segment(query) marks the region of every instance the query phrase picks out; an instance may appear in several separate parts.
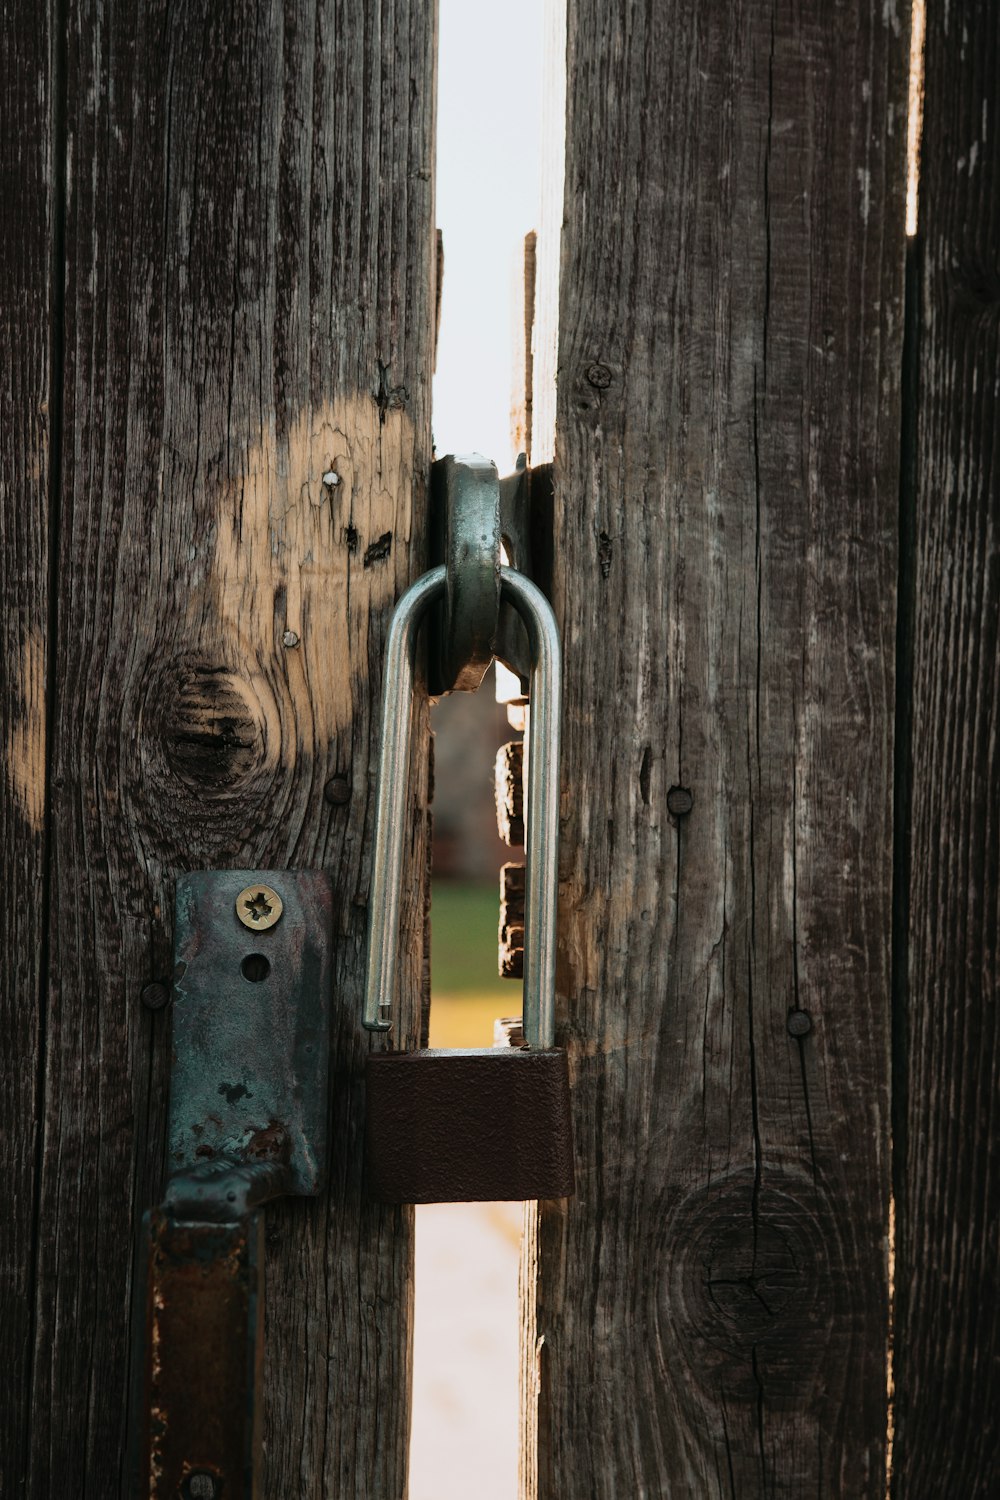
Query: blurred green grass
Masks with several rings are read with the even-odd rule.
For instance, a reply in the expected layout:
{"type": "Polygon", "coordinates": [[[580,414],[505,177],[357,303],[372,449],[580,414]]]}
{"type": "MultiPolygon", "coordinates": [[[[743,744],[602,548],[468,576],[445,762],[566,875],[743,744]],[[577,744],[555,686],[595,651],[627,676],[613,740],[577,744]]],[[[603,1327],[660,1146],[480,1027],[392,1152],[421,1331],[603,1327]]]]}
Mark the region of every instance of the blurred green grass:
{"type": "Polygon", "coordinates": [[[498,883],[439,881],[432,882],[431,925],[431,995],[430,1045],[439,1047],[492,1046],[494,1018],[519,1014],[521,1007],[521,982],[501,979],[497,973],[498,883]]]}
{"type": "Polygon", "coordinates": [[[497,966],[499,902],[498,885],[438,880],[432,883],[431,923],[432,927],[431,960],[432,994],[460,996],[473,993],[481,997],[492,996],[506,1004],[518,990],[517,984],[498,978],[497,966]]]}

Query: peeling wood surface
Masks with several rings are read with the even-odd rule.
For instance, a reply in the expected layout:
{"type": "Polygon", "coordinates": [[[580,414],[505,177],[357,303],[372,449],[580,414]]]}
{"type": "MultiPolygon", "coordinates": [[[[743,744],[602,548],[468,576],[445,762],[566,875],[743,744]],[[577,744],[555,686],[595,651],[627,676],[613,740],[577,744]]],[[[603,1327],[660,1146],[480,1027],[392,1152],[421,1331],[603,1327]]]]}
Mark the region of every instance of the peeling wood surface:
{"type": "MultiPolygon", "coordinates": [[[[556,601],[566,650],[559,1025],[573,1068],[579,1189],[572,1203],[543,1206],[526,1248],[525,1493],[536,1500],[573,1496],[883,1496],[885,1486],[892,770],[907,23],[905,9],[865,0],[829,7],[602,4],[569,0],[566,170],[558,338],[556,601]]],[[[544,457],[547,372],[535,356],[535,460],[544,457]]],[[[539,226],[539,287],[560,220],[539,226]]],[[[535,324],[536,352],[555,335],[535,324]]]]}
{"type": "Polygon", "coordinates": [[[1000,1069],[997,1011],[1000,977],[1000,743],[1000,469],[998,463],[1000,332],[997,246],[1000,241],[1000,14],[989,0],[954,7],[928,6],[924,127],[919,203],[918,344],[914,347],[917,457],[910,523],[913,535],[912,694],[910,838],[909,985],[900,1014],[908,1020],[901,1108],[897,1275],[895,1494],[903,1500],[934,1494],[982,1498],[1000,1493],[1000,1159],[995,1136],[1000,1069]]]}
{"type": "MultiPolygon", "coordinates": [[[[140,7],[75,0],[58,22],[66,37],[65,117],[49,140],[19,94],[3,95],[3,140],[26,135],[23,244],[4,240],[4,303],[30,322],[16,330],[19,427],[3,431],[4,482],[18,487],[16,587],[45,644],[44,434],[37,413],[46,378],[46,153],[65,131],[65,315],[57,627],[48,686],[53,696],[52,877],[35,1306],[2,1326],[5,1352],[25,1374],[26,1319],[34,1318],[33,1381],[4,1411],[3,1422],[33,1420],[31,1450],[3,1490],[40,1499],[125,1492],[125,1395],[136,1215],[162,1191],[170,1016],[139,1004],[144,984],[169,976],[173,878],[199,867],[325,866],[334,878],[337,939],[330,1197],[268,1210],[264,1494],[395,1499],[405,1490],[411,1243],[411,1215],[362,1203],[362,1061],[369,1045],[358,1028],[383,648],[391,604],[422,564],[434,323],[433,132],[435,8],[422,0],[393,0],[349,12],[324,0],[140,7]],[[326,800],[323,785],[336,776],[350,789],[326,800]]],[[[16,1002],[26,1074],[10,1082],[29,1120],[38,937],[20,930],[16,1002]]],[[[416,1004],[424,951],[421,878],[408,880],[402,949],[416,1004]]],[[[36,895],[41,877],[32,794],[19,802],[19,876],[36,895]]],[[[410,846],[415,872],[424,870],[426,776],[416,785],[410,846]]],[[[43,697],[30,671],[17,743],[34,746],[43,697]]],[[[39,15],[35,65],[43,103],[48,41],[39,15]]],[[[24,1239],[26,1210],[20,1202],[11,1233],[24,1239]]]]}
{"type": "Polygon", "coordinates": [[[52,409],[50,383],[53,304],[53,154],[49,126],[52,101],[51,33],[47,9],[24,0],[9,7],[0,34],[0,169],[3,209],[0,219],[0,563],[0,845],[3,861],[3,899],[0,903],[0,936],[4,965],[0,996],[0,1147],[3,1201],[0,1211],[0,1357],[4,1394],[0,1402],[0,1494],[14,1496],[28,1460],[29,1402],[15,1397],[30,1386],[33,1333],[34,1271],[33,1255],[39,1139],[38,1066],[42,1037],[39,997],[45,974],[44,910],[46,887],[46,659],[49,648],[48,594],[52,409]]]}

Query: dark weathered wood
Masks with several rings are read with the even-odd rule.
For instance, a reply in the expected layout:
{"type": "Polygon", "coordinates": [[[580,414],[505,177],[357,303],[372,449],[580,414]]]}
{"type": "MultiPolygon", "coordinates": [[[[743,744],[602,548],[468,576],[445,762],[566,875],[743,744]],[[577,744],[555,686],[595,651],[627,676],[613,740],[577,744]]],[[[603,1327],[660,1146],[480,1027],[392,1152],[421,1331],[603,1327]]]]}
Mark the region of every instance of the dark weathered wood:
{"type": "MultiPolygon", "coordinates": [[[[65,389],[53,782],[51,957],[29,1493],[36,1498],[116,1493],[124,1483],[125,1391],[135,1213],[157,1200],[162,1180],[170,1015],[140,1006],[142,985],[168,974],[173,881],[177,871],[206,866],[324,865],[334,876],[337,935],[330,1194],[268,1212],[264,1494],[396,1499],[405,1488],[411,1216],[362,1200],[362,1060],[369,1047],[359,1019],[382,653],[391,603],[422,563],[434,309],[432,173],[434,6],[423,0],[344,8],[324,0],[135,5],[76,0],[68,6],[65,389]],[[323,797],[333,777],[348,781],[349,796],[323,797]]],[[[409,1014],[400,1032],[415,1042],[422,952],[426,777],[417,776],[401,953],[409,1014]]]]}
{"type": "Polygon", "coordinates": [[[912,523],[915,530],[910,838],[909,990],[900,1013],[907,1023],[898,1214],[897,1275],[895,1495],[910,1500],[927,1495],[985,1497],[1000,1493],[1000,1170],[996,1131],[1000,1060],[997,1008],[1000,979],[1000,742],[1000,469],[998,463],[1000,352],[1000,148],[1000,11],[988,0],[927,8],[924,131],[919,193],[919,344],[912,352],[916,367],[917,461],[912,523]]]}
{"type": "Polygon", "coordinates": [[[49,566],[53,317],[59,300],[52,277],[57,219],[53,162],[54,147],[52,35],[47,7],[23,0],[6,7],[0,29],[0,468],[0,714],[3,773],[0,779],[0,835],[4,893],[0,908],[3,980],[0,986],[0,1308],[0,1495],[15,1497],[27,1465],[34,1281],[32,1250],[39,1142],[39,1059],[42,1033],[45,960],[47,659],[50,643],[48,571],[49,566]]]}
{"type": "MultiPolygon", "coordinates": [[[[570,1],[556,433],[556,598],[566,656],[559,1036],[571,1051],[579,1186],[573,1202],[541,1206],[538,1239],[526,1248],[527,1296],[537,1271],[537,1309],[528,1308],[526,1493],[535,1497],[882,1496],[885,1483],[888,1296],[891,793],[907,40],[906,6],[856,0],[834,7],[570,1]],[[670,788],[692,792],[690,812],[670,812],[670,788]]],[[[535,359],[535,424],[548,400],[535,359]]],[[[545,273],[547,223],[540,225],[539,286],[545,273]]]]}

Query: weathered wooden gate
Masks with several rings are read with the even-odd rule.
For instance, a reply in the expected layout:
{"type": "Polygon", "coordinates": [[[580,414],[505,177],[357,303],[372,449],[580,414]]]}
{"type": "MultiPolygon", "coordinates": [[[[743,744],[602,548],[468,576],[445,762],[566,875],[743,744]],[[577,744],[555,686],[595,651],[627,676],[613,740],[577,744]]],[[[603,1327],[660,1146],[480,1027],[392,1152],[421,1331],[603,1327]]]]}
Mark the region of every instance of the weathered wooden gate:
{"type": "MultiPolygon", "coordinates": [[[[4,1371],[15,1398],[3,1400],[3,1493],[70,1497],[124,1486],[127,1357],[135,1215],[161,1192],[170,1014],[143,1005],[145,987],[169,977],[174,875],[185,868],[323,866],[334,876],[337,940],[332,1058],[335,1155],[327,1201],[290,1204],[269,1214],[265,1493],[398,1496],[405,1486],[411,1215],[367,1206],[361,1193],[364,1035],[358,1025],[381,655],[391,603],[423,561],[434,299],[433,150],[435,17],[432,3],[342,8],[334,4],[20,4],[7,19],[3,135],[6,162],[3,309],[8,387],[4,428],[4,625],[14,701],[5,807],[18,901],[4,909],[17,983],[4,996],[13,1156],[4,1221],[16,1274],[3,1285],[4,1371]]],[[[418,880],[406,898],[406,965],[419,993],[424,904],[418,880]]],[[[415,792],[413,840],[419,866],[426,818],[424,790],[415,792]]]]}
{"type": "MultiPolygon", "coordinates": [[[[575,1085],[578,1196],[530,1211],[525,1239],[523,1495],[542,1500],[621,1496],[882,1496],[888,1474],[890,1346],[895,1384],[894,1493],[902,1500],[997,1493],[999,1372],[997,1080],[1000,517],[996,481],[1000,23],[990,0],[930,5],[919,235],[907,255],[903,216],[910,18],[906,0],[569,2],[552,6],[554,136],[534,323],[532,458],[556,460],[555,602],[565,641],[560,1018],[575,1085]]],[[[328,1197],[269,1215],[264,1494],[394,1499],[405,1492],[411,1287],[411,1215],[368,1205],[363,1191],[360,999],[382,652],[392,602],[425,563],[434,289],[434,0],[148,3],[12,0],[3,14],[0,583],[6,771],[2,786],[4,1211],[0,1216],[0,1493],[40,1499],[126,1492],[126,1393],[134,1223],[162,1186],[173,880],[188,868],[323,865],[335,881],[332,1177],[328,1197]]],[[[402,949],[414,998],[423,966],[428,776],[417,755],[402,949]]]]}

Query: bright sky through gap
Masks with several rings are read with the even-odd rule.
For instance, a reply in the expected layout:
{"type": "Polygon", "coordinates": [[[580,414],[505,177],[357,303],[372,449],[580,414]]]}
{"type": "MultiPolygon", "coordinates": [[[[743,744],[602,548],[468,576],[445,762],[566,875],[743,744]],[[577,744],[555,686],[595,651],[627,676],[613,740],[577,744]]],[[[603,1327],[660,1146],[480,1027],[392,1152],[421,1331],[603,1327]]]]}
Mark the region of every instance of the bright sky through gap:
{"type": "Polygon", "coordinates": [[[542,27],[545,0],[512,0],[500,5],[482,0],[441,0],[439,27],[436,219],[443,233],[445,265],[441,321],[433,395],[433,425],[436,453],[477,451],[495,460],[502,474],[513,468],[510,434],[510,407],[515,353],[513,344],[515,274],[520,275],[524,234],[537,227],[541,146],[542,27]]]}
{"type": "Polygon", "coordinates": [[[906,219],[906,234],[913,237],[917,231],[918,215],[919,161],[922,127],[925,24],[925,0],[913,0],[911,16],[911,36],[908,115],[906,219]]]}
{"type": "MultiPolygon", "coordinates": [[[[513,468],[510,411],[515,359],[524,358],[514,339],[515,278],[522,275],[524,235],[537,226],[540,192],[542,57],[545,0],[439,0],[436,221],[443,234],[445,263],[441,320],[433,394],[433,429],[437,454],[477,451],[495,461],[502,475],[513,468]]],[[[413,1415],[409,1475],[412,1500],[515,1500],[518,1483],[519,1344],[518,1271],[521,1208],[514,1203],[423,1206],[417,1210],[413,1415]]],[[[483,765],[484,795],[491,778],[491,766],[483,765]]]]}

